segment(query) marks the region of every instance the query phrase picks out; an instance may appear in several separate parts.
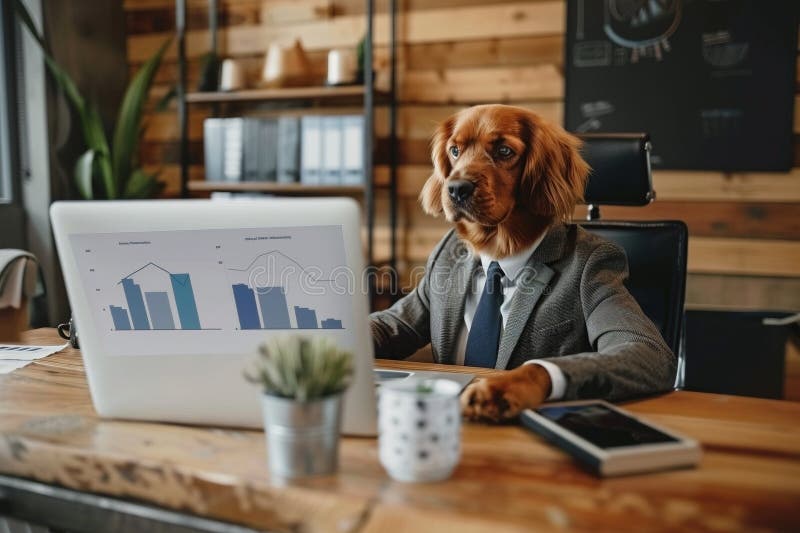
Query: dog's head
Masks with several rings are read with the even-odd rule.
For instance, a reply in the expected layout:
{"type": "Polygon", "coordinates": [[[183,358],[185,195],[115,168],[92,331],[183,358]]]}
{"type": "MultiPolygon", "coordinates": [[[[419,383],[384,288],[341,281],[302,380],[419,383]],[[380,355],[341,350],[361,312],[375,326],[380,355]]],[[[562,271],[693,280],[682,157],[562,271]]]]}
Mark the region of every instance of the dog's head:
{"type": "MultiPolygon", "coordinates": [[[[575,205],[582,197],[589,168],[579,154],[580,141],[559,127],[549,123],[529,110],[503,105],[483,105],[466,109],[450,117],[440,125],[432,140],[432,156],[434,171],[423,187],[420,198],[424,211],[435,216],[443,213],[447,221],[456,222],[463,234],[474,235],[473,244],[480,248],[478,241],[499,233],[495,229],[504,225],[520,225],[520,220],[531,217],[549,222],[570,219],[575,205]]],[[[516,228],[518,234],[523,228],[516,228]]]]}

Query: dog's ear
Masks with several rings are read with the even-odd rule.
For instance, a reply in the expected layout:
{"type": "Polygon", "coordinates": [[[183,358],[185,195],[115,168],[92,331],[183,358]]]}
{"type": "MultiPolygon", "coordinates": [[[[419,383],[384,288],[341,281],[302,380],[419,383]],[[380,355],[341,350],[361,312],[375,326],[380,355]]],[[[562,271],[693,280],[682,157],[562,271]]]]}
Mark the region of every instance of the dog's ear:
{"type": "Polygon", "coordinates": [[[450,174],[451,170],[450,162],[447,153],[447,141],[452,135],[455,122],[454,117],[450,117],[438,127],[431,141],[431,156],[434,169],[432,174],[425,183],[419,195],[420,202],[424,211],[430,215],[437,216],[443,213],[442,196],[442,191],[446,177],[450,174]]]}
{"type": "Polygon", "coordinates": [[[581,141],[558,126],[546,122],[530,112],[524,119],[523,130],[527,137],[528,152],[525,157],[519,190],[520,199],[532,213],[561,221],[569,221],[572,217],[575,205],[582,200],[590,167],[583,159],[579,152],[581,141]]]}

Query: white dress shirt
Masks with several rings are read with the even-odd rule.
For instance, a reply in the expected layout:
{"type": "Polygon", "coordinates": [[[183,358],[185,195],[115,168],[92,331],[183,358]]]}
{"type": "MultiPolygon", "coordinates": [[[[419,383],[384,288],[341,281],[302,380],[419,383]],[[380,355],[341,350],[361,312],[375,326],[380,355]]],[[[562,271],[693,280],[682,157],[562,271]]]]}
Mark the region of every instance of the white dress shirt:
{"type": "MultiPolygon", "coordinates": [[[[456,345],[456,364],[464,365],[466,348],[469,330],[485,285],[487,269],[493,261],[497,261],[504,274],[501,281],[503,288],[503,302],[500,308],[504,330],[510,312],[512,299],[516,291],[516,279],[528,261],[533,252],[540,245],[545,233],[529,247],[514,255],[500,259],[496,259],[484,254],[480,258],[482,268],[475,270],[472,286],[473,291],[467,294],[464,310],[464,322],[460,330],[456,345]]],[[[556,400],[563,397],[566,387],[566,379],[560,368],[551,362],[533,359],[524,364],[536,364],[542,366],[548,373],[552,384],[550,394],[546,400],[556,400]]],[[[532,354],[544,356],[549,354],[532,354]]]]}

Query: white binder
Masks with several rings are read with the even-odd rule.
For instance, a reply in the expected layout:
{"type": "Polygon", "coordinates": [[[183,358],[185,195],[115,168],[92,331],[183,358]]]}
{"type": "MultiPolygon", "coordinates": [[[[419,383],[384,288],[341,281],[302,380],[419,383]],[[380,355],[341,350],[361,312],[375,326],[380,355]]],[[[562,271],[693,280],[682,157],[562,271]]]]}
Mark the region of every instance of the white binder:
{"type": "Polygon", "coordinates": [[[321,182],[322,143],[321,116],[303,116],[301,120],[301,183],[308,185],[319,185],[321,182]]]}
{"type": "Polygon", "coordinates": [[[364,184],[364,170],[363,166],[364,146],[364,117],[361,115],[350,115],[342,117],[343,156],[342,165],[342,179],[341,181],[343,185],[360,185],[364,184]]]}

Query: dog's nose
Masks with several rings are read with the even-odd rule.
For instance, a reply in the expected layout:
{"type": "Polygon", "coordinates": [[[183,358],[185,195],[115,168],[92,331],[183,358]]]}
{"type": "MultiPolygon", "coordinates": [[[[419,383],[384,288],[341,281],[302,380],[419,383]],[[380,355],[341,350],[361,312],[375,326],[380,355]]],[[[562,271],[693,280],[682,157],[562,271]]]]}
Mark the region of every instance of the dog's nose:
{"type": "Polygon", "coordinates": [[[475,187],[471,181],[465,180],[454,180],[448,183],[448,192],[451,199],[457,202],[463,202],[471,196],[475,187]]]}

